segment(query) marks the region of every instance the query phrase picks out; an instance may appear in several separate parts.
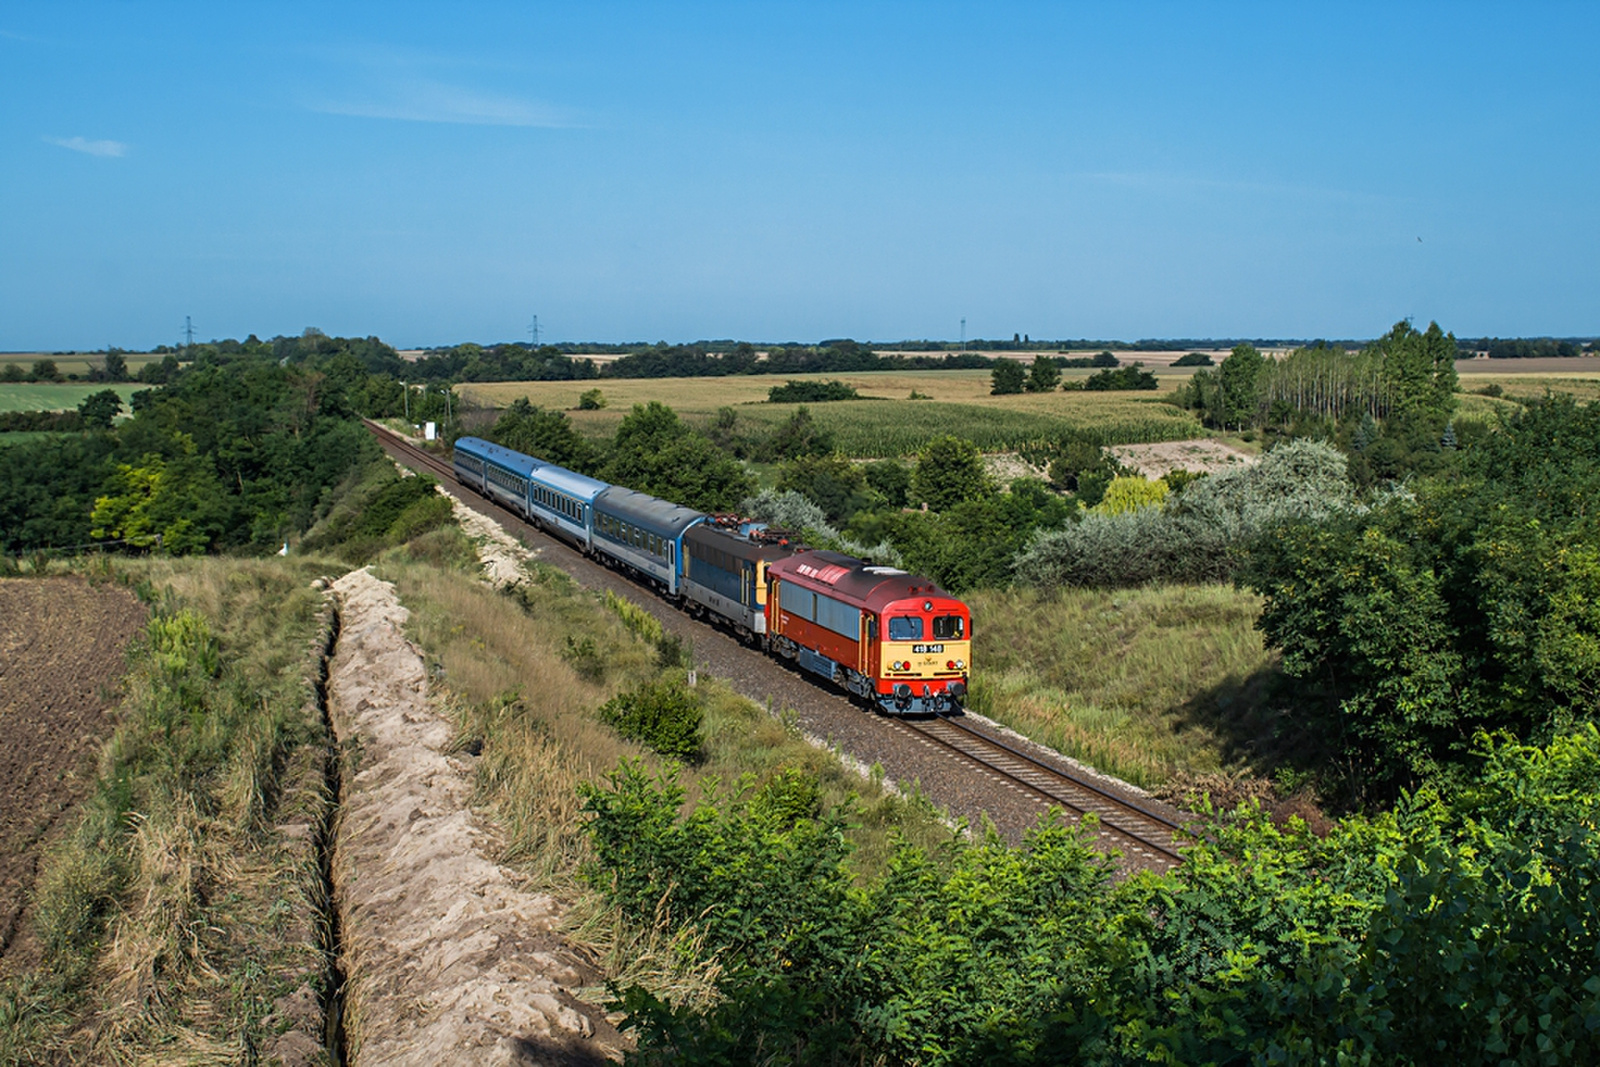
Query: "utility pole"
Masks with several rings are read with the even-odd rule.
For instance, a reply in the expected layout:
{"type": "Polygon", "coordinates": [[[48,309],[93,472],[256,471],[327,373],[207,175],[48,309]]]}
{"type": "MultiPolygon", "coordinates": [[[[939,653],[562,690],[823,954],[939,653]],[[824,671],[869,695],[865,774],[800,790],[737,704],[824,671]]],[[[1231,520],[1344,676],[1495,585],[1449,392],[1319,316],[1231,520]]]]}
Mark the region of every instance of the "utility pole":
{"type": "Polygon", "coordinates": [[[406,421],[409,425],[410,421],[409,412],[409,389],[408,385],[405,381],[401,381],[404,395],[405,415],[406,421]]]}
{"type": "Polygon", "coordinates": [[[963,317],[960,321],[960,352],[964,355],[966,351],[965,336],[966,319],[963,317]]]}

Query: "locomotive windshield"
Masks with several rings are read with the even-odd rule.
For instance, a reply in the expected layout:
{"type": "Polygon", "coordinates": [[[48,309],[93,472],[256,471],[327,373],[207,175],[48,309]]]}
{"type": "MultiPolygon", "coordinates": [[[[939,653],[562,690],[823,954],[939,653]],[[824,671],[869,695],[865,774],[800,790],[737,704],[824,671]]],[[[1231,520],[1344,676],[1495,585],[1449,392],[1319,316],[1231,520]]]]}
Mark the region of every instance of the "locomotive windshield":
{"type": "Polygon", "coordinates": [[[923,620],[919,617],[891,617],[888,624],[889,628],[889,639],[896,641],[914,641],[923,639],[923,620]]]}
{"type": "Polygon", "coordinates": [[[932,621],[933,639],[938,640],[961,640],[964,636],[964,619],[958,615],[936,616],[932,621]]]}

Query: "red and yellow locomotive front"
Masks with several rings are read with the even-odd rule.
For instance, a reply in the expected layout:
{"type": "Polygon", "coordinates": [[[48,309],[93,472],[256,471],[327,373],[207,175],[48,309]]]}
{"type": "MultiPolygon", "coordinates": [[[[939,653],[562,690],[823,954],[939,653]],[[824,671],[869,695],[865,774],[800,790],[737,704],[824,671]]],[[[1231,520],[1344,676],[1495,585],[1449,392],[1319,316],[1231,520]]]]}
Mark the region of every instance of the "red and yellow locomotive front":
{"type": "Polygon", "coordinates": [[[943,592],[930,580],[832,552],[808,551],[768,565],[768,644],[770,649],[892,713],[919,713],[957,711],[966,695],[971,656],[971,617],[967,605],[943,592]]]}

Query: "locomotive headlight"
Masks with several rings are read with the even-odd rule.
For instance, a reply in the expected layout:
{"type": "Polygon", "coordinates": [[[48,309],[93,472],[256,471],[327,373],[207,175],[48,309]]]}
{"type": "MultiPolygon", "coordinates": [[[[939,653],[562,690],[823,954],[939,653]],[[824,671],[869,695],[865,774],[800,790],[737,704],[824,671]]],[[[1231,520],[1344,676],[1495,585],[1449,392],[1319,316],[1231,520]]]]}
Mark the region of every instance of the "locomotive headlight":
{"type": "Polygon", "coordinates": [[[955,669],[965,669],[966,665],[964,660],[959,659],[955,661],[955,669]]]}

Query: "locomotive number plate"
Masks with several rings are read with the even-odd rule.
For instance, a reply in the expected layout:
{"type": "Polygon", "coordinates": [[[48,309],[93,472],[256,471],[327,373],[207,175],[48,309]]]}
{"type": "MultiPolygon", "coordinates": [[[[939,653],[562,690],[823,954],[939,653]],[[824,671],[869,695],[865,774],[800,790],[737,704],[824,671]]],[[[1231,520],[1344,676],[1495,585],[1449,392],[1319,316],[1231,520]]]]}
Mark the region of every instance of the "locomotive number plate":
{"type": "Polygon", "coordinates": [[[913,653],[943,653],[945,649],[944,644],[917,644],[913,646],[913,653]]]}

